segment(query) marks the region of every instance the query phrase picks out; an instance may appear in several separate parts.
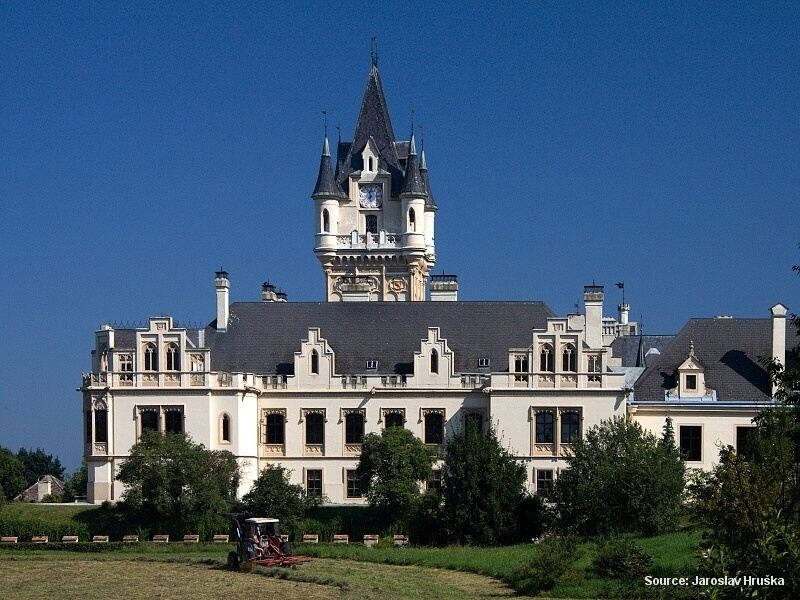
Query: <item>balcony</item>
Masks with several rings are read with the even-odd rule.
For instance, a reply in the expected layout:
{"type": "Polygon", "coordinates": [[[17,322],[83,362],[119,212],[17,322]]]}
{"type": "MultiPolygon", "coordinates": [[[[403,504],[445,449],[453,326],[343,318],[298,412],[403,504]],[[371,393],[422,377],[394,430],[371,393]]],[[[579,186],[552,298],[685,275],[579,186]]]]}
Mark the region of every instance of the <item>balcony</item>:
{"type": "Polygon", "coordinates": [[[368,233],[362,235],[355,231],[348,235],[336,235],[337,249],[396,249],[401,247],[402,241],[402,234],[382,231],[376,234],[368,233]]]}

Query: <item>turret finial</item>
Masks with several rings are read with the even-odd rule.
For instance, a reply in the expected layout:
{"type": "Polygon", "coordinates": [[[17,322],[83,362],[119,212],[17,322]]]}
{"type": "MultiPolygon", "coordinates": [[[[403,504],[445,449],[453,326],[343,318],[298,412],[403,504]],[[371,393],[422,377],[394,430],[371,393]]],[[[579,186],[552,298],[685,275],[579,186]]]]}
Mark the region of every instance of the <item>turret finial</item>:
{"type": "Polygon", "coordinates": [[[378,64],[377,40],[378,39],[374,35],[371,39],[371,63],[373,67],[377,68],[378,64]]]}

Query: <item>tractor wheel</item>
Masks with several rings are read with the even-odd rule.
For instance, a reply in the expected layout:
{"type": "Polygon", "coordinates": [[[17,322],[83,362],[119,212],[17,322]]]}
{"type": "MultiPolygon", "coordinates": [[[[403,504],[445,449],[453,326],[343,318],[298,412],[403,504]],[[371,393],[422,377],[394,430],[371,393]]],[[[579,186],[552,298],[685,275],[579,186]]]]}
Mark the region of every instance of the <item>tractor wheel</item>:
{"type": "Polygon", "coordinates": [[[238,555],[235,551],[231,551],[228,555],[227,560],[227,566],[229,570],[238,572],[240,569],[240,563],[238,555]]]}

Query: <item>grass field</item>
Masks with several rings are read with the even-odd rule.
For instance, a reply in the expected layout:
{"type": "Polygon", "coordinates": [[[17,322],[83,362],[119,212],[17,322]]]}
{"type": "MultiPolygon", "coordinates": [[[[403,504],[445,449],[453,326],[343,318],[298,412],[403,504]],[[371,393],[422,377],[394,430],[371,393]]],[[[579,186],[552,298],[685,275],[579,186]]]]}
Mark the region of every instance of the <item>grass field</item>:
{"type": "Polygon", "coordinates": [[[319,559],[295,569],[256,569],[250,574],[226,572],[222,560],[209,559],[203,560],[175,555],[168,561],[153,560],[155,555],[132,557],[125,554],[89,556],[70,553],[40,553],[24,555],[5,552],[0,555],[0,597],[23,600],[37,599],[55,594],[62,599],[86,599],[106,597],[124,600],[142,600],[156,598],[167,598],[179,600],[217,600],[221,598],[260,598],[264,597],[317,599],[338,598],[414,598],[469,599],[513,597],[513,591],[496,580],[474,574],[421,567],[408,567],[326,559],[319,559]]]}
{"type": "MultiPolygon", "coordinates": [[[[513,595],[512,587],[520,584],[514,569],[531,559],[540,549],[534,544],[492,548],[460,547],[434,548],[395,548],[390,545],[367,548],[359,544],[341,545],[297,545],[295,551],[314,555],[316,560],[295,569],[260,569],[249,575],[225,572],[224,563],[230,545],[168,543],[159,545],[146,542],[132,545],[112,544],[98,546],[88,543],[66,547],[54,543],[49,548],[0,546],[0,598],[37,598],[44,595],[43,582],[56,580],[63,589],[62,597],[96,597],[96,585],[113,585],[114,589],[105,590],[113,598],[219,598],[222,590],[229,598],[273,590],[287,598],[372,597],[413,598],[478,598],[513,595]]],[[[664,591],[600,577],[590,568],[596,545],[592,541],[579,544],[567,573],[559,579],[554,589],[541,596],[560,598],[598,598],[659,597],[664,591]]],[[[637,540],[644,550],[654,558],[648,573],[660,576],[690,575],[698,565],[696,556],[700,533],[681,532],[637,540]]],[[[9,504],[0,511],[0,516],[34,523],[54,523],[97,522],[92,515],[104,513],[95,507],[9,504]]]]}

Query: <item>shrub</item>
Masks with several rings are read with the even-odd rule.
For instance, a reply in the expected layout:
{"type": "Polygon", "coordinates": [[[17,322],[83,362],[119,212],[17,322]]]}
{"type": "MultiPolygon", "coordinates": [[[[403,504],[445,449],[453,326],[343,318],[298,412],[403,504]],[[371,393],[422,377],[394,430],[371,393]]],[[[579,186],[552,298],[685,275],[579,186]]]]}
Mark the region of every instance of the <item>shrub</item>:
{"type": "Polygon", "coordinates": [[[621,536],[604,539],[597,547],[592,563],[594,569],[598,574],[616,579],[633,580],[642,579],[647,572],[652,563],[652,559],[630,536],[621,536]]]}
{"type": "Polygon", "coordinates": [[[568,537],[561,538],[548,538],[539,543],[533,557],[515,568],[510,579],[510,583],[518,593],[530,595],[536,595],[542,591],[546,591],[552,589],[563,575],[570,571],[572,563],[577,557],[576,552],[577,544],[574,538],[568,537]]]}

